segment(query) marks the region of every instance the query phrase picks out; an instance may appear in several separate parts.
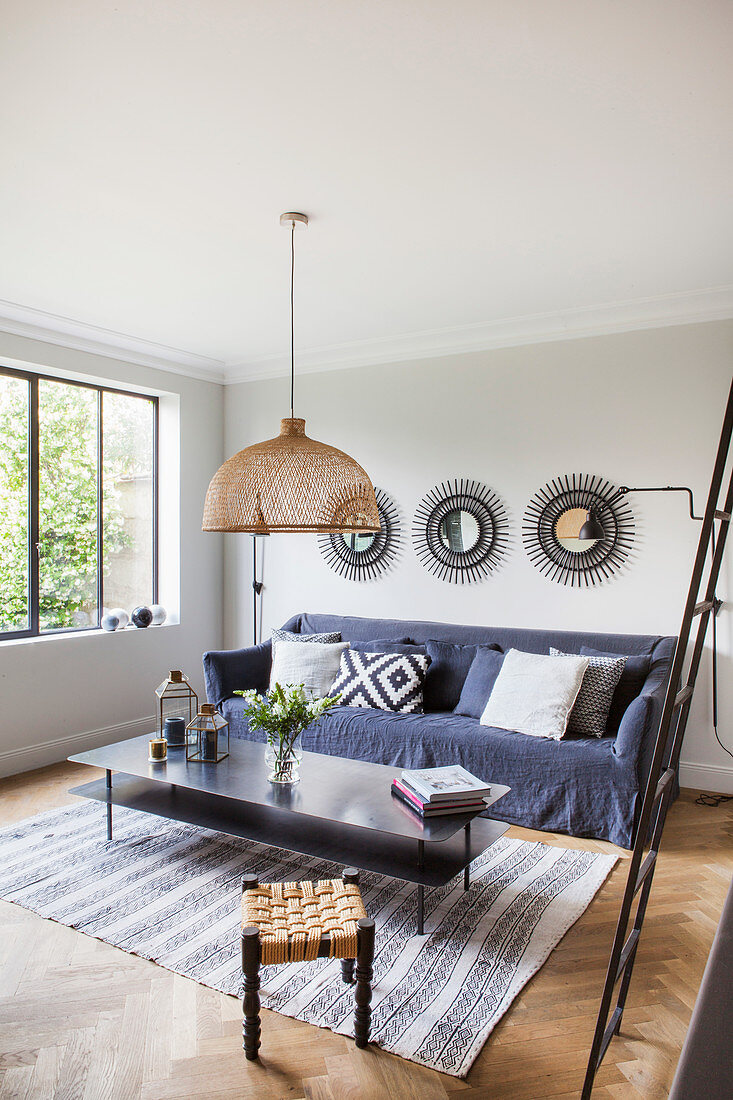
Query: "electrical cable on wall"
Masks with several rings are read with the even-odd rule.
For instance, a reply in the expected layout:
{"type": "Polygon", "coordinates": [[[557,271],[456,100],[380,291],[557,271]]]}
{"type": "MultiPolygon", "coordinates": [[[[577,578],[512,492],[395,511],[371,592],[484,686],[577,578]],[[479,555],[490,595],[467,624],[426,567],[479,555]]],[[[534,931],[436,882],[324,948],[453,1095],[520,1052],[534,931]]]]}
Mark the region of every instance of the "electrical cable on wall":
{"type": "MultiPolygon", "coordinates": [[[[717,615],[723,602],[714,596],[714,606],[712,618],[712,715],[714,735],[719,746],[733,759],[733,752],[721,740],[718,729],[718,686],[717,639],[717,615]]],[[[696,804],[715,808],[723,803],[733,799],[732,795],[714,794],[702,792],[696,800],[696,804]]],[[[715,532],[714,524],[711,533],[711,549],[713,556],[715,552],[715,532]]]]}

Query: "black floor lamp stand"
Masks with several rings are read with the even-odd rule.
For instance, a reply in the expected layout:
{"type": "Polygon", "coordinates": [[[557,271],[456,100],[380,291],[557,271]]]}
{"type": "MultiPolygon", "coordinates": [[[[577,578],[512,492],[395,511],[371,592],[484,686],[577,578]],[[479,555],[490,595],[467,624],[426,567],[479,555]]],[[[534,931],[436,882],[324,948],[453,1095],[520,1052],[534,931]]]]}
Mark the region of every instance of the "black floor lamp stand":
{"type": "Polygon", "coordinates": [[[258,580],[257,575],[257,536],[252,535],[252,557],[253,571],[252,578],[253,600],[253,643],[255,646],[258,642],[257,630],[258,622],[257,610],[258,606],[258,597],[260,597],[264,586],[262,581],[258,580]]]}

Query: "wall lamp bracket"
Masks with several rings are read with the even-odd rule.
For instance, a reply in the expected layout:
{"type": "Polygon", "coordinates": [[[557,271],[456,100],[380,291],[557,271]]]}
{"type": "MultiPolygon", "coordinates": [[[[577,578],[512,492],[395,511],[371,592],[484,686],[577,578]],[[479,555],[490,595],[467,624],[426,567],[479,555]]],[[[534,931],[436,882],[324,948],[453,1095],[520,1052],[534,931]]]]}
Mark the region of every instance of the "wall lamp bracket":
{"type": "Polygon", "coordinates": [[[606,507],[630,493],[645,492],[683,492],[688,495],[690,519],[698,521],[702,521],[704,517],[695,514],[693,492],[688,486],[637,487],[633,487],[621,485],[609,502],[596,509],[591,508],[587,511],[586,518],[579,532],[578,538],[582,540],[593,540],[598,541],[606,536],[598,516],[604,511],[606,507]]]}
{"type": "Polygon", "coordinates": [[[696,515],[694,511],[694,505],[693,492],[689,487],[683,486],[643,487],[638,487],[620,486],[618,490],[618,495],[625,495],[631,492],[684,492],[688,494],[689,502],[689,510],[690,518],[697,521],[702,521],[704,517],[696,515]]]}

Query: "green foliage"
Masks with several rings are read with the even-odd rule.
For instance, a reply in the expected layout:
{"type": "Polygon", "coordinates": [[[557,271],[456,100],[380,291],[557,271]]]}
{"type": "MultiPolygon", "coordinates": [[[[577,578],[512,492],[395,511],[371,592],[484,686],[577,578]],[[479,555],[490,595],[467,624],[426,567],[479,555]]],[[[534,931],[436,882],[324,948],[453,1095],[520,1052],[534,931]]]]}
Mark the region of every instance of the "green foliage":
{"type": "Polygon", "coordinates": [[[277,682],[266,697],[253,690],[234,692],[245,700],[244,715],[249,721],[250,729],[263,729],[269,743],[277,743],[281,746],[288,742],[294,742],[297,736],[339,702],[340,695],[316,699],[307,694],[302,684],[283,687],[277,682]]]}
{"type": "Polygon", "coordinates": [[[277,782],[292,782],[294,759],[299,760],[297,749],[298,738],[305,729],[338,703],[340,695],[316,699],[306,692],[303,684],[283,687],[277,682],[266,697],[253,690],[235,691],[245,699],[244,716],[248,718],[251,729],[265,731],[268,746],[274,755],[272,761],[273,771],[270,778],[277,782]]]}
{"type": "MultiPolygon", "coordinates": [[[[41,630],[77,626],[80,612],[96,615],[97,573],[97,391],[41,379],[39,386],[39,606],[41,630]]],[[[21,379],[0,375],[0,632],[27,628],[28,602],[28,383],[21,379]]],[[[108,573],[110,557],[129,544],[116,481],[136,475],[141,460],[150,464],[148,449],[137,445],[148,421],[152,423],[149,402],[105,394],[105,422],[109,405],[115,421],[105,433],[104,544],[105,557],[104,572],[108,573]]]]}
{"type": "Polygon", "coordinates": [[[28,433],[27,428],[27,384],[19,379],[2,378],[0,382],[0,630],[23,629],[27,614],[27,563],[26,536],[28,507],[27,502],[28,485],[27,478],[28,433]]]}

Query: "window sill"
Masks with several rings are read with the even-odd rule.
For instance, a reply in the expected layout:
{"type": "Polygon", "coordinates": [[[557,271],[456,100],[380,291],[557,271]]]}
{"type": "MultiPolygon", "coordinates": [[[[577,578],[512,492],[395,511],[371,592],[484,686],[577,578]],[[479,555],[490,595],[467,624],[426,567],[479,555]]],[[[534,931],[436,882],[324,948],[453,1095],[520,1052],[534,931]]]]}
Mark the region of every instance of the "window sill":
{"type": "Polygon", "coordinates": [[[144,628],[139,628],[129,625],[124,628],[113,631],[106,631],[99,627],[58,633],[50,633],[29,637],[20,638],[0,639],[0,648],[41,644],[55,643],[83,638],[104,637],[138,634],[163,630],[180,626],[179,622],[167,621],[161,625],[144,628]]]}

